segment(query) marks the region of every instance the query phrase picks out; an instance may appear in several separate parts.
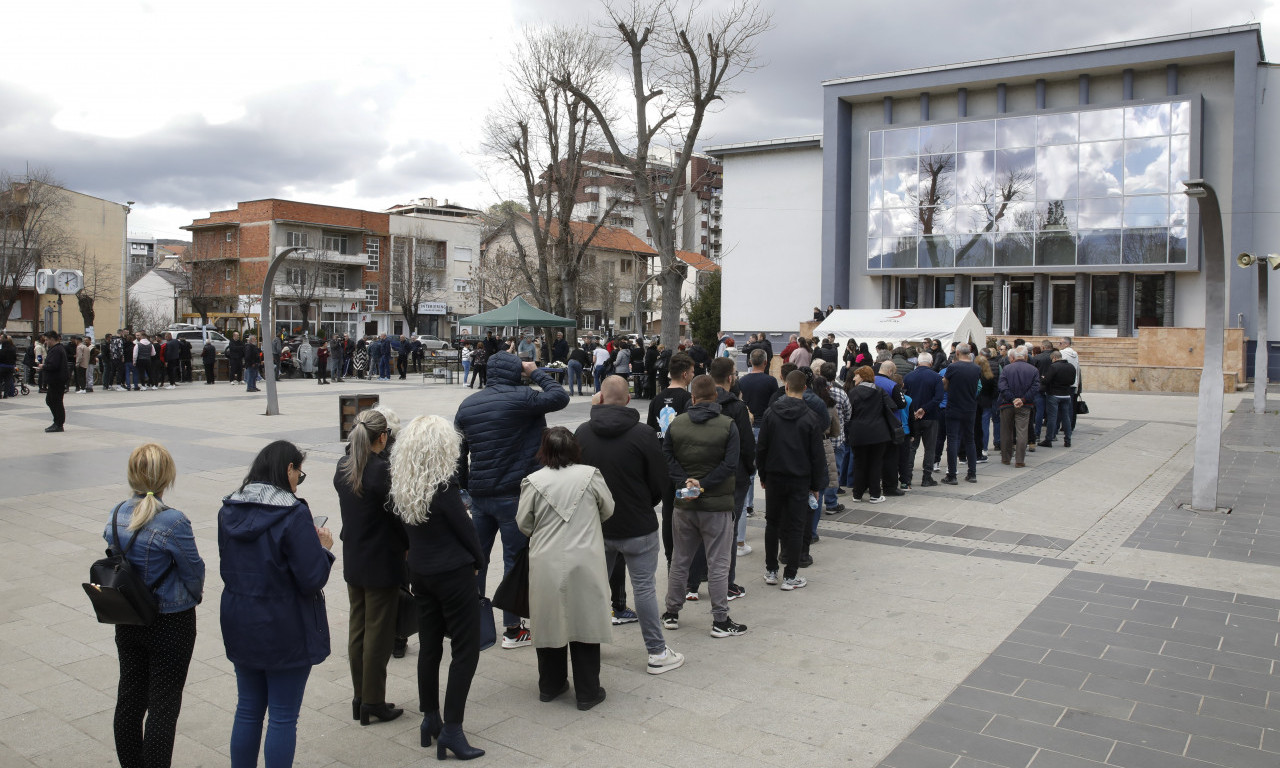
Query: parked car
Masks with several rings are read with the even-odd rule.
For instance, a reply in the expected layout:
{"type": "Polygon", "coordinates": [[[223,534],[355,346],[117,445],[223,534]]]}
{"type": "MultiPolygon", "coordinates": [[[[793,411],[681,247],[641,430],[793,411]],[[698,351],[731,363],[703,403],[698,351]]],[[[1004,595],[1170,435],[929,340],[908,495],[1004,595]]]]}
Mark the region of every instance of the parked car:
{"type": "Polygon", "coordinates": [[[448,348],[450,345],[446,342],[433,335],[418,335],[412,338],[421,343],[422,347],[425,351],[439,350],[448,348]]]}
{"type": "Polygon", "coordinates": [[[191,346],[193,357],[197,357],[201,354],[206,336],[212,343],[219,355],[223,354],[229,343],[228,339],[219,332],[211,330],[204,331],[200,330],[170,330],[176,339],[186,339],[191,346]]]}

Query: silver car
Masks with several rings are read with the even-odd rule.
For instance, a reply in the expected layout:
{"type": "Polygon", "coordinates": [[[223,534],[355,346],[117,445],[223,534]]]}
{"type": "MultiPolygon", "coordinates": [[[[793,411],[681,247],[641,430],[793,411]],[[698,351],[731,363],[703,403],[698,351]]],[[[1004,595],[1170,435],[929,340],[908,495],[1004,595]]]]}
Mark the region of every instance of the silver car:
{"type": "Polygon", "coordinates": [[[432,335],[418,335],[411,338],[421,343],[422,348],[427,351],[441,350],[451,347],[448,343],[432,335]]]}
{"type": "Polygon", "coordinates": [[[193,351],[193,356],[199,356],[203,348],[206,335],[213,345],[218,355],[223,355],[230,341],[220,333],[212,330],[179,330],[167,332],[173,333],[176,339],[186,339],[190,344],[193,351]]]}

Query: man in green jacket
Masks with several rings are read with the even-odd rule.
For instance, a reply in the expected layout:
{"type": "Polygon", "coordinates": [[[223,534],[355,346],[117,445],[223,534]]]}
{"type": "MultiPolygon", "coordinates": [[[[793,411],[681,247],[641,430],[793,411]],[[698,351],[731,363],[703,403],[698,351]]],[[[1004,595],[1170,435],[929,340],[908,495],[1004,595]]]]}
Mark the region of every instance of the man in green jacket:
{"type": "Polygon", "coordinates": [[[685,592],[690,567],[700,545],[705,547],[708,565],[708,583],[713,615],[712,638],[720,638],[745,634],[747,627],[734,622],[728,615],[728,574],[734,537],[733,519],[735,475],[740,453],[740,439],[734,421],[721,413],[714,380],[703,374],[693,379],[690,388],[693,403],[688,410],[674,419],[666,430],[663,446],[670,476],[677,491],[673,521],[673,547],[663,625],[665,629],[678,630],[678,615],[686,600],[685,592]]]}

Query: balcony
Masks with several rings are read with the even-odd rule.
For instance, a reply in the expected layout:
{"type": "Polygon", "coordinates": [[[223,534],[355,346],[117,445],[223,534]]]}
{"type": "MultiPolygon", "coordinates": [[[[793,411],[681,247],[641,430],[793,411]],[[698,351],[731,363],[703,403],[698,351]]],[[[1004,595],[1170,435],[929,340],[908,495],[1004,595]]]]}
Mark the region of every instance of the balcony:
{"type": "MultiPolygon", "coordinates": [[[[353,266],[363,266],[369,264],[369,255],[365,253],[346,254],[336,251],[317,249],[312,248],[301,252],[292,257],[303,258],[301,254],[305,254],[306,259],[328,264],[337,264],[353,266]]],[[[277,247],[275,251],[277,256],[288,247],[277,247]]]]}
{"type": "MultiPolygon", "coordinates": [[[[364,289],[358,290],[344,289],[322,286],[318,286],[315,290],[314,298],[317,299],[348,301],[362,301],[366,298],[364,289]]],[[[281,291],[277,291],[277,295],[281,298],[286,298],[290,289],[286,287],[281,291]]]]}

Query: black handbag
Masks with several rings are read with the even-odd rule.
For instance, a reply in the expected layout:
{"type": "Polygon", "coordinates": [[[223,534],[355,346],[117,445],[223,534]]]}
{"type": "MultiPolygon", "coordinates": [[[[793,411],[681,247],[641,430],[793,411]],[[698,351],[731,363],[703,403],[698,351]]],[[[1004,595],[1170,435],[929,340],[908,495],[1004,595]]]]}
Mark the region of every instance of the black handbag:
{"type": "Polygon", "coordinates": [[[895,445],[901,445],[905,439],[905,431],[902,422],[887,400],[882,400],[884,407],[883,413],[891,435],[891,442],[895,445]]]}
{"type": "Polygon", "coordinates": [[[396,625],[396,637],[407,638],[419,632],[419,621],[417,604],[412,594],[408,588],[402,585],[398,591],[398,599],[396,625]]]}
{"type": "Polygon", "coordinates": [[[1089,414],[1089,409],[1087,404],[1082,397],[1078,397],[1074,404],[1074,412],[1078,415],[1085,415],[1089,414]]]}
{"type": "Polygon", "coordinates": [[[139,531],[135,531],[125,546],[121,548],[118,532],[118,512],[124,501],[112,511],[112,530],[113,546],[106,550],[106,557],[91,564],[89,581],[82,585],[92,604],[100,624],[150,626],[159,615],[159,607],[154,591],[170,574],[177,565],[174,561],[150,584],[144,581],[126,557],[137,538],[139,531]]]}
{"type": "Polygon", "coordinates": [[[486,650],[496,644],[497,639],[496,622],[493,613],[493,605],[489,598],[480,595],[480,651],[486,650]]]}
{"type": "Polygon", "coordinates": [[[494,592],[492,604],[496,607],[525,618],[530,618],[529,597],[529,577],[528,546],[517,552],[512,566],[494,592]]]}

